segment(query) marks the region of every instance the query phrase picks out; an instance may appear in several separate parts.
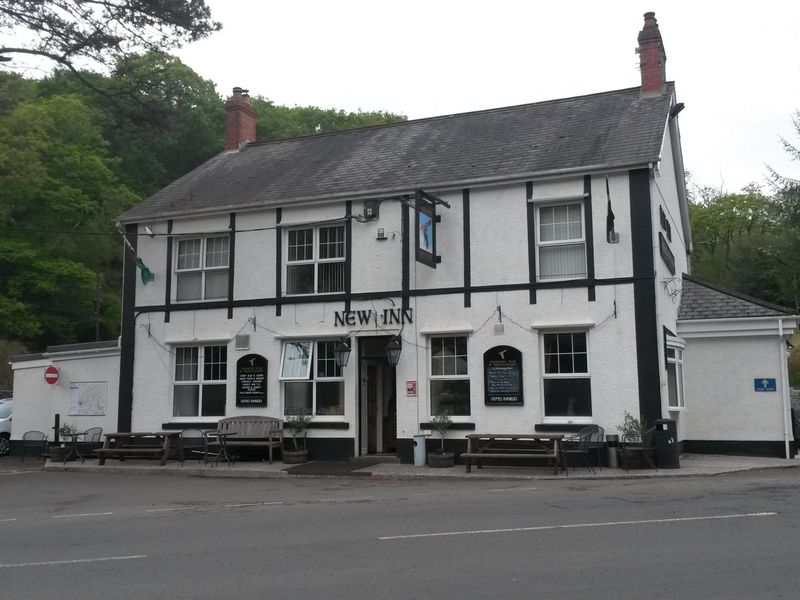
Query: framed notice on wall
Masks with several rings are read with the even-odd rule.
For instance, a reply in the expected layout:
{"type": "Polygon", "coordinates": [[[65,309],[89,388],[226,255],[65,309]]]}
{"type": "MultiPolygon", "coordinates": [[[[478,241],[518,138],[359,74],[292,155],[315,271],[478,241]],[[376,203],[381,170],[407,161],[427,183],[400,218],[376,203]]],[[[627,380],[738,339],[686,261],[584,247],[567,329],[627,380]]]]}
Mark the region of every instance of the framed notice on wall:
{"type": "Polygon", "coordinates": [[[267,406],[267,374],[268,360],[262,356],[255,354],[249,354],[237,360],[236,379],[236,407],[252,407],[267,406]]]}
{"type": "Polygon", "coordinates": [[[104,382],[69,382],[69,397],[68,416],[103,416],[106,414],[107,398],[107,391],[108,383],[104,382]]]}
{"type": "Polygon", "coordinates": [[[487,350],[484,354],[484,371],[485,405],[496,406],[523,405],[523,386],[522,353],[518,350],[510,346],[498,346],[487,350]]]}

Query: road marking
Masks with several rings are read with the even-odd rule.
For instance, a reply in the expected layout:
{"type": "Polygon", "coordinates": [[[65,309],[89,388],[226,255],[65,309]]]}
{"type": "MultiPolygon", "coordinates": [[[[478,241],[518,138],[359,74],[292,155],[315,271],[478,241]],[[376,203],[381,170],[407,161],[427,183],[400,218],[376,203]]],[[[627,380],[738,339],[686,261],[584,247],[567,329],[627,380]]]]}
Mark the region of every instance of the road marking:
{"type": "Polygon", "coordinates": [[[282,501],[267,501],[263,502],[256,502],[250,503],[232,504],[224,505],[225,508],[234,508],[245,507],[260,506],[281,505],[285,503],[282,501]]]}
{"type": "Polygon", "coordinates": [[[498,492],[506,492],[529,491],[533,491],[539,489],[535,487],[520,487],[518,488],[502,488],[490,489],[486,491],[493,493],[498,492]]]}
{"type": "Polygon", "coordinates": [[[64,515],[56,515],[51,518],[57,519],[60,518],[73,518],[82,517],[101,516],[112,515],[112,512],[103,512],[99,513],[86,513],[82,514],[64,515]]]}
{"type": "Polygon", "coordinates": [[[170,508],[150,509],[146,510],[146,512],[162,512],[175,511],[194,510],[194,507],[190,506],[185,506],[187,507],[170,508]]]}
{"type": "Polygon", "coordinates": [[[527,527],[461,531],[385,536],[379,537],[378,540],[390,540],[437,537],[516,532],[541,531],[564,529],[617,526],[622,525],[634,525],[712,520],[776,516],[778,512],[761,512],[754,513],[719,515],[642,520],[556,525],[527,527]]]}
{"type": "Polygon", "coordinates": [[[18,519],[14,518],[7,518],[5,519],[0,519],[0,522],[8,522],[15,521],[18,519]]]}
{"type": "Polygon", "coordinates": [[[32,470],[12,470],[8,471],[0,472],[0,475],[14,475],[32,473],[41,472],[41,469],[34,469],[32,470]]]}
{"type": "Polygon", "coordinates": [[[49,561],[25,563],[14,563],[0,564],[0,568],[13,568],[18,567],[41,566],[61,565],[87,563],[107,561],[112,561],[127,560],[147,558],[147,555],[131,555],[129,556],[103,557],[97,558],[54,561],[49,561]]]}

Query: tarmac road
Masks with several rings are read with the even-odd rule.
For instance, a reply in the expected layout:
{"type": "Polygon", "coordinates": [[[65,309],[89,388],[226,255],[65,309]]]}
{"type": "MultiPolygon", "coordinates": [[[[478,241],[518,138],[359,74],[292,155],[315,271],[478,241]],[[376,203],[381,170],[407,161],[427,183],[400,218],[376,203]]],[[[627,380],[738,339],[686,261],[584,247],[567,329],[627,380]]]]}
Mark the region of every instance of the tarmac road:
{"type": "Polygon", "coordinates": [[[427,598],[479,599],[496,598],[797,598],[800,581],[796,560],[800,529],[797,470],[758,471],[710,478],[578,481],[380,481],[361,479],[256,480],[7,470],[0,472],[0,599],[28,599],[259,598],[393,599],[427,598]]]}

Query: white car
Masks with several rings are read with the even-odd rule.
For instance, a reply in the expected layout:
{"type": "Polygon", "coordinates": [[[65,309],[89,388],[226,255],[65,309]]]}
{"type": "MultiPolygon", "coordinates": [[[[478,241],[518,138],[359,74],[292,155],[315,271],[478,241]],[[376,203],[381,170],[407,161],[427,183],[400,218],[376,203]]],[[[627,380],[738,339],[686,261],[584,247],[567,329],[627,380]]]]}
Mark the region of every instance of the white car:
{"type": "Polygon", "coordinates": [[[13,403],[13,399],[8,399],[0,400],[0,456],[8,454],[10,449],[10,439],[13,403]]]}

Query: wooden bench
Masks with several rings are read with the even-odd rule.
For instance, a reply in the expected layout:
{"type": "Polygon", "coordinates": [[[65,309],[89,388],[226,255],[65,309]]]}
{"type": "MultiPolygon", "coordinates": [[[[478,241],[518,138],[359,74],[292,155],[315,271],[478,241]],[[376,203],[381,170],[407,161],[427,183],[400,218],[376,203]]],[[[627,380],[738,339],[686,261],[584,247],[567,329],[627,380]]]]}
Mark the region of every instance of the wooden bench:
{"type": "Polygon", "coordinates": [[[554,468],[554,473],[558,475],[561,464],[561,444],[564,434],[467,434],[468,445],[467,452],[460,455],[465,462],[466,472],[470,473],[473,460],[479,469],[485,459],[499,460],[538,459],[545,459],[554,468]]]}
{"type": "Polygon", "coordinates": [[[104,434],[104,446],[94,451],[98,456],[98,464],[103,466],[107,457],[115,457],[124,462],[127,456],[135,457],[158,457],[162,466],[166,463],[174,440],[178,459],[183,463],[183,445],[180,431],[160,431],[158,432],[114,432],[104,434]]]}
{"type": "Polygon", "coordinates": [[[283,419],[263,416],[236,416],[221,419],[218,423],[217,431],[228,434],[235,434],[225,439],[226,446],[230,449],[234,447],[266,447],[268,451],[268,458],[270,465],[273,461],[273,448],[283,448],[283,419]]]}

